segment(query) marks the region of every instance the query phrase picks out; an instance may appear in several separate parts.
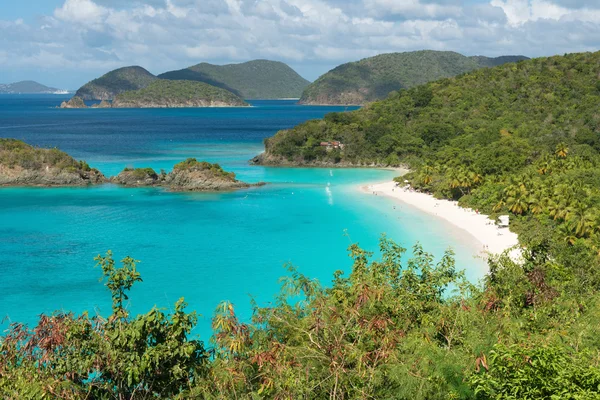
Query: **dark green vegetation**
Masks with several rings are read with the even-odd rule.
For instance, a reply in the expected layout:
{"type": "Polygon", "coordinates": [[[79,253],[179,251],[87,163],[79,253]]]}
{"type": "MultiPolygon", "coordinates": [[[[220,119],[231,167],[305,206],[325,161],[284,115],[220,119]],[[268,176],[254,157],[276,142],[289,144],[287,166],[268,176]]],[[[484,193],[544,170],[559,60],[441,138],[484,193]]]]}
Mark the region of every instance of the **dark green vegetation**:
{"type": "Polygon", "coordinates": [[[111,107],[122,108],[157,107],[194,107],[217,106],[248,106],[241,98],[226,90],[200,82],[190,81],[180,81],[156,80],[144,88],[133,91],[126,92],[116,95],[111,107]]]}
{"type": "Polygon", "coordinates": [[[21,81],[16,83],[6,84],[0,84],[0,94],[52,94],[60,91],[59,89],[48,87],[37,82],[33,81],[21,81]]]}
{"type": "Polygon", "coordinates": [[[190,80],[202,82],[228,90],[245,99],[266,99],[289,98],[298,98],[309,83],[292,69],[284,63],[266,60],[256,60],[239,64],[217,65],[203,63],[181,70],[162,73],[158,78],[174,80],[190,80]]]}
{"type": "Polygon", "coordinates": [[[384,54],[339,66],[320,77],[305,90],[300,101],[303,104],[361,104],[385,98],[392,91],[409,88],[443,78],[448,78],[484,67],[490,67],[510,62],[514,62],[526,59],[522,56],[506,56],[495,58],[490,58],[481,56],[467,57],[454,52],[430,51],[418,51],[414,52],[384,54]]]}
{"type": "Polygon", "coordinates": [[[85,100],[111,100],[119,93],[141,89],[146,87],[157,78],[149,72],[143,68],[138,66],[132,66],[117,69],[87,83],[78,90],[75,95],[85,100]]]}
{"type": "Polygon", "coordinates": [[[92,184],[105,182],[105,178],[98,170],[91,168],[85,161],[77,161],[67,154],[55,148],[47,149],[34,147],[15,139],[0,139],[0,186],[25,185],[37,185],[60,186],[92,184]]]}
{"type": "Polygon", "coordinates": [[[173,168],[174,172],[183,171],[207,171],[216,176],[230,180],[235,180],[236,177],[235,173],[226,171],[218,164],[214,163],[214,164],[204,161],[198,161],[194,158],[189,158],[177,164],[173,168]]]}
{"type": "Polygon", "coordinates": [[[22,141],[14,139],[6,139],[0,138],[0,165],[9,168],[19,168],[36,170],[40,170],[48,166],[60,169],[77,169],[90,170],[89,166],[84,162],[78,162],[66,153],[55,148],[49,149],[39,148],[29,145],[22,141]]]}
{"type": "Polygon", "coordinates": [[[406,177],[415,187],[432,192],[439,197],[460,200],[462,204],[496,215],[510,212],[516,216],[514,227],[526,245],[542,245],[549,248],[555,260],[568,266],[576,279],[586,275],[586,284],[600,284],[600,265],[597,258],[600,247],[599,225],[600,211],[600,116],[596,110],[600,100],[600,52],[530,60],[489,69],[482,69],[456,78],[443,80],[392,94],[389,98],[352,113],[330,114],[322,121],[311,121],[291,130],[282,131],[265,142],[269,159],[299,162],[345,162],[359,164],[375,163],[392,165],[407,164],[414,171],[406,177]],[[318,143],[335,139],[345,144],[345,149],[326,152],[318,143]]]}
{"type": "Polygon", "coordinates": [[[33,330],[16,323],[0,342],[0,396],[6,399],[191,399],[326,399],[597,399],[600,395],[600,361],[599,350],[600,298],[587,287],[569,287],[564,278],[570,271],[549,258],[543,250],[526,251],[524,265],[517,265],[506,256],[490,261],[491,272],[481,288],[471,285],[457,269],[450,251],[438,263],[419,246],[414,246],[412,259],[404,261],[404,249],[383,237],[381,244],[381,259],[376,261],[356,244],[348,248],[353,264],[349,276],[337,271],[331,288],[325,288],[289,266],[290,275],[282,280],[282,290],[269,307],[254,306],[254,316],[248,324],[238,319],[233,304],[224,301],[217,308],[212,319],[213,335],[207,344],[191,333],[198,317],[185,311],[185,302],[181,298],[170,313],[156,308],[132,318],[124,306],[130,288],[142,279],[134,259],[127,256],[117,268],[110,253],[96,259],[112,297],[113,309],[109,317],[59,313],[41,318],[33,330]]]}

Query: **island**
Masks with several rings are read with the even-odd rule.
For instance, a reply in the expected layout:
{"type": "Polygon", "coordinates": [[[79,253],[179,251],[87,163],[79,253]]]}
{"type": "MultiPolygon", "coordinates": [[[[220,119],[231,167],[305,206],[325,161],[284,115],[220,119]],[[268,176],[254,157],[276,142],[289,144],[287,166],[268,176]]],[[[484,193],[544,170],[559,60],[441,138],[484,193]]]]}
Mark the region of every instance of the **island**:
{"type": "Polygon", "coordinates": [[[104,183],[108,181],[101,172],[89,166],[85,161],[78,161],[64,152],[54,148],[49,149],[34,147],[21,141],[13,139],[0,139],[0,186],[84,186],[104,183]]]}
{"type": "Polygon", "coordinates": [[[0,84],[0,94],[68,94],[69,92],[65,90],[46,86],[37,82],[28,80],[29,81],[23,81],[6,84],[0,84]]]}
{"type": "Polygon", "coordinates": [[[250,106],[245,101],[231,92],[202,82],[188,81],[180,81],[158,80],[151,83],[147,88],[122,93],[116,96],[112,103],[112,108],[173,108],[196,107],[243,107],[250,106]]]}
{"type": "Polygon", "coordinates": [[[247,188],[254,186],[263,186],[265,183],[250,184],[237,180],[235,173],[223,170],[221,166],[203,161],[198,161],[194,158],[190,158],[175,165],[172,172],[166,174],[163,170],[160,174],[155,172],[152,168],[136,168],[138,169],[127,168],[110,180],[113,183],[128,187],[163,187],[175,192],[207,192],[230,191],[247,188]]]}
{"type": "Polygon", "coordinates": [[[113,100],[115,96],[121,93],[145,88],[158,78],[140,66],[130,66],[117,69],[109,72],[100,77],[89,82],[77,90],[75,96],[87,101],[113,100]]]}
{"type": "Polygon", "coordinates": [[[344,64],[337,67],[323,75],[305,89],[299,103],[307,105],[363,105],[370,102],[386,98],[391,92],[416,86],[440,79],[451,77],[485,67],[491,67],[511,62],[526,60],[525,56],[505,56],[494,58],[481,56],[467,57],[455,52],[423,50],[421,51],[383,54],[357,61],[344,64]]]}
{"type": "Polygon", "coordinates": [[[190,80],[202,82],[228,90],[245,99],[274,99],[299,98],[310,82],[302,77],[285,63],[267,60],[254,60],[238,64],[218,65],[202,63],[180,70],[167,72],[157,76],[162,79],[177,80],[190,80]]]}

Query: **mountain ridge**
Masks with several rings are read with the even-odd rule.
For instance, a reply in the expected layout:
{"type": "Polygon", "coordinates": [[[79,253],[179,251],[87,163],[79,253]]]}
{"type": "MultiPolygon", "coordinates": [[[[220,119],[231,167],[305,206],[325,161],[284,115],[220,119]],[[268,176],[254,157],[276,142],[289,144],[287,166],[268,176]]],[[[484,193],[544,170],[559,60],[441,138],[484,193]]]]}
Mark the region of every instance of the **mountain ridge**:
{"type": "Polygon", "coordinates": [[[476,56],[468,57],[455,52],[445,51],[421,50],[412,52],[382,54],[357,61],[343,64],[331,70],[320,77],[305,89],[299,103],[309,105],[363,105],[369,102],[384,99],[390,93],[397,90],[410,88],[425,83],[466,73],[480,68],[497,66],[509,62],[525,60],[526,56],[504,56],[493,58],[482,56],[476,56]]]}
{"type": "Polygon", "coordinates": [[[260,59],[237,64],[217,65],[204,62],[184,69],[166,72],[158,75],[160,79],[177,80],[192,80],[207,83],[230,91],[245,99],[266,99],[299,98],[303,90],[310,82],[302,77],[294,70],[283,62],[260,59]]]}
{"type": "Polygon", "coordinates": [[[77,90],[75,96],[87,101],[104,100],[113,100],[115,96],[123,92],[141,89],[145,88],[158,78],[142,67],[138,66],[129,66],[113,70],[87,83],[77,90]]]}

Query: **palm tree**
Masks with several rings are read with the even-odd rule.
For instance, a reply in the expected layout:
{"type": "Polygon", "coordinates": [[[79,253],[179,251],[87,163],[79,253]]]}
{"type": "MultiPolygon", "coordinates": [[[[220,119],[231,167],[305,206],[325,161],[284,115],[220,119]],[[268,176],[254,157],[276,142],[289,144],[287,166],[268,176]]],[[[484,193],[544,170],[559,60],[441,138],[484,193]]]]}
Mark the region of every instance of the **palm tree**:
{"type": "Polygon", "coordinates": [[[542,192],[535,192],[530,195],[528,199],[528,204],[530,211],[534,214],[538,214],[542,213],[545,209],[547,200],[541,193],[542,192]]]}
{"type": "Polygon", "coordinates": [[[433,180],[433,175],[435,171],[433,167],[427,165],[422,168],[422,169],[420,177],[421,178],[421,182],[425,185],[430,185],[433,180]]]}
{"type": "Polygon", "coordinates": [[[592,212],[580,202],[572,211],[567,218],[568,223],[572,224],[576,236],[580,238],[584,237],[588,237],[593,234],[596,229],[596,219],[592,212]]]}
{"type": "Polygon", "coordinates": [[[515,214],[521,215],[527,212],[529,207],[528,200],[528,194],[527,190],[520,189],[515,195],[511,196],[506,199],[506,203],[510,211],[515,214]]]}
{"type": "Polygon", "coordinates": [[[569,148],[563,141],[556,146],[555,155],[560,158],[566,158],[569,152],[569,148]]]}
{"type": "Polygon", "coordinates": [[[570,224],[562,224],[559,228],[560,233],[563,235],[565,242],[571,245],[575,244],[577,240],[577,237],[573,228],[570,224]]]}

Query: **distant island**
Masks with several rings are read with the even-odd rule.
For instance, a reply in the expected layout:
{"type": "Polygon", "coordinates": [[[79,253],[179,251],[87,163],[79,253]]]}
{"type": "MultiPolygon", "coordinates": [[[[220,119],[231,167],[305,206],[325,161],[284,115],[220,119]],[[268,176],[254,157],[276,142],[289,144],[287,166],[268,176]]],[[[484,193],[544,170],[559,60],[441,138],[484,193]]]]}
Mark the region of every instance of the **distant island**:
{"type": "Polygon", "coordinates": [[[491,67],[510,62],[526,60],[525,56],[507,56],[491,58],[481,56],[469,57],[453,52],[424,50],[412,52],[383,54],[358,61],[344,64],[337,67],[322,76],[306,88],[300,100],[300,104],[311,105],[364,105],[365,103],[386,98],[389,93],[402,89],[406,89],[443,78],[448,78],[485,67],[491,67]]]}
{"type": "MultiPolygon", "coordinates": [[[[244,100],[229,91],[200,82],[190,81],[179,81],[157,80],[142,89],[124,92],[116,95],[112,103],[106,100],[91,106],[91,108],[169,108],[222,107],[243,107],[250,106],[244,100]]],[[[60,108],[89,108],[81,97],[75,96],[73,98],[62,103],[60,108]]]]}
{"type": "Polygon", "coordinates": [[[65,90],[49,87],[34,81],[21,81],[16,83],[4,84],[0,84],[0,94],[68,94],[69,92],[65,90]]]}
{"type": "Polygon", "coordinates": [[[224,65],[215,65],[207,63],[201,63],[182,70],[172,71],[158,75],[160,79],[181,80],[191,80],[204,82],[211,85],[226,89],[245,99],[266,99],[299,98],[310,82],[303,78],[295,71],[287,65],[281,62],[265,60],[255,60],[243,63],[224,65]]]}
{"type": "Polygon", "coordinates": [[[229,91],[205,83],[192,81],[179,81],[157,80],[143,89],[125,92],[117,95],[112,103],[112,108],[164,108],[187,107],[229,107],[234,106],[239,107],[248,105],[243,99],[229,91]]]}
{"type": "Polygon", "coordinates": [[[240,64],[233,64],[221,66],[203,63],[182,70],[169,72],[156,76],[140,66],[123,67],[109,72],[87,83],[79,89],[71,100],[63,103],[60,108],[86,108],[85,101],[104,101],[95,107],[104,108],[112,107],[119,108],[183,107],[238,106],[247,106],[243,99],[260,99],[299,98],[309,82],[284,63],[265,60],[256,60],[240,64]]]}
{"type": "Polygon", "coordinates": [[[109,72],[102,76],[87,83],[75,92],[75,96],[87,101],[102,100],[113,100],[116,95],[124,92],[142,89],[148,86],[158,78],[143,68],[138,66],[131,66],[117,69],[109,72]]]}
{"type": "Polygon", "coordinates": [[[175,165],[172,172],[168,173],[162,172],[158,175],[152,168],[131,169],[127,168],[118,175],[108,179],[98,170],[90,167],[85,161],[77,161],[66,153],[55,148],[49,149],[35,147],[15,139],[0,139],[0,187],[29,186],[56,187],[81,186],[96,185],[111,182],[119,185],[131,187],[162,187],[171,191],[182,192],[206,192],[229,191],[265,185],[264,183],[250,184],[237,180],[235,173],[225,171],[217,164],[213,164],[190,158],[175,165]]]}

